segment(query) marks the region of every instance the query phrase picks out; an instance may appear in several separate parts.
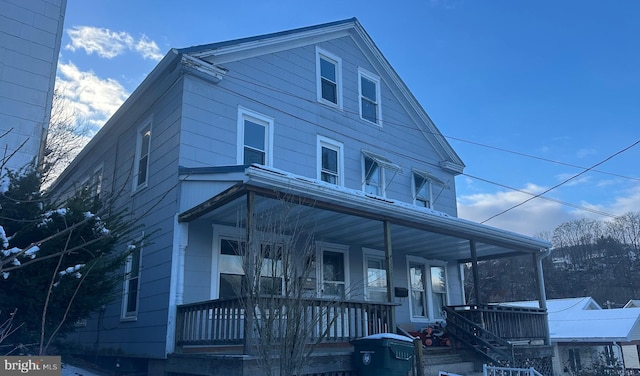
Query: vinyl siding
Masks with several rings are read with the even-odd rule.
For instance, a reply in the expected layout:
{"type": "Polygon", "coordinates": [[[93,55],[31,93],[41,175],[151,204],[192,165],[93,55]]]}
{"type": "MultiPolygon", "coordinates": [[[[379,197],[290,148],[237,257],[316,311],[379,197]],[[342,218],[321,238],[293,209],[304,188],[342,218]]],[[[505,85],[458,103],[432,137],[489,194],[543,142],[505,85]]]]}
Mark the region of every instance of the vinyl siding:
{"type": "Polygon", "coordinates": [[[273,167],[316,179],[317,169],[316,142],[318,134],[345,144],[345,185],[353,189],[362,190],[362,157],[360,150],[365,149],[384,155],[404,169],[398,174],[387,171],[386,178],[387,184],[386,197],[412,203],[412,168],[428,171],[448,184],[448,190],[434,185],[434,207],[455,216],[456,212],[454,176],[439,167],[440,158],[418,127],[427,128],[416,124],[417,115],[408,113],[407,109],[388,87],[389,78],[379,71],[358,48],[349,36],[331,41],[322,43],[318,46],[342,58],[342,93],[345,105],[342,110],[321,104],[316,99],[315,46],[312,45],[224,64],[228,72],[221,82],[214,85],[189,76],[185,80],[185,101],[180,164],[189,167],[236,164],[237,136],[237,111],[240,106],[275,119],[274,132],[273,167]],[[382,127],[359,119],[358,72],[359,66],[381,77],[382,127]]]}

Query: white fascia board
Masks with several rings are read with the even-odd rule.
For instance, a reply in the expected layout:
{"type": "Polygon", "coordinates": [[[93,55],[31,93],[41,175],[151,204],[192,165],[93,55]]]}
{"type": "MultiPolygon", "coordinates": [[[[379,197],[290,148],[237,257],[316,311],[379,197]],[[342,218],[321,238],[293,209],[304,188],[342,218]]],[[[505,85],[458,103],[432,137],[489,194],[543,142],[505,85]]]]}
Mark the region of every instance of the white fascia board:
{"type": "Polygon", "coordinates": [[[350,23],[327,28],[317,29],[298,33],[294,33],[265,39],[254,40],[247,42],[218,48],[191,54],[192,56],[209,61],[213,61],[217,64],[220,64],[277,52],[305,46],[347,36],[349,35],[348,30],[353,27],[350,23]]]}
{"type": "Polygon", "coordinates": [[[247,168],[245,172],[246,176],[245,183],[250,183],[292,191],[305,195],[315,195],[325,200],[341,203],[364,210],[388,214],[393,213],[396,217],[414,222],[422,223],[447,230],[463,233],[470,237],[496,241],[502,243],[509,243],[519,247],[540,251],[550,248],[551,244],[546,241],[477,223],[427,208],[423,208],[387,198],[383,200],[370,198],[363,192],[343,187],[339,187],[312,179],[298,176],[282,171],[261,166],[257,168],[252,166],[247,168]]]}
{"type": "Polygon", "coordinates": [[[399,95],[405,99],[418,116],[420,121],[429,128],[426,133],[420,128],[421,131],[429,142],[433,139],[437,142],[437,145],[431,144],[444,161],[440,163],[447,163],[449,171],[461,173],[465,166],[463,162],[452,147],[444,138],[424,109],[420,104],[415,97],[372,40],[361,25],[357,23],[356,29],[358,38],[353,39],[362,42],[367,50],[371,51],[377,61],[370,63],[376,63],[380,65],[388,77],[392,80],[392,84],[388,85],[392,91],[399,91],[399,95]],[[427,137],[427,133],[431,133],[433,137],[427,137]]]}

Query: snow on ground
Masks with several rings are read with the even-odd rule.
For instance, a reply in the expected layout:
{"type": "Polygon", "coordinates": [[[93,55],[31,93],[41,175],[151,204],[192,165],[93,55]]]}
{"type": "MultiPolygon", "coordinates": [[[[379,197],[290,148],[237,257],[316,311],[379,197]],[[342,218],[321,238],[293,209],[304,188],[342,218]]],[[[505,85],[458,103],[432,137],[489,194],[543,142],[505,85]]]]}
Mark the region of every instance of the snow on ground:
{"type": "Polygon", "coordinates": [[[64,363],[63,362],[61,376],[102,376],[102,375],[77,367],[64,363]]]}

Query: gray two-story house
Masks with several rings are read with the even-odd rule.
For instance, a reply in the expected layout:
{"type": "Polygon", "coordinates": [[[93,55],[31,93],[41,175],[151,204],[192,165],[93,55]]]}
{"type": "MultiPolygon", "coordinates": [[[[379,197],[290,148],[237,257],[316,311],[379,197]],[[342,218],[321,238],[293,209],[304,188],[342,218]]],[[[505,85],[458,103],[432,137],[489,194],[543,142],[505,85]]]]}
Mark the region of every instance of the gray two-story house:
{"type": "MultiPolygon", "coordinates": [[[[302,219],[282,231],[313,233],[312,271],[303,282],[308,300],[343,303],[339,319],[325,322],[336,326],[324,339],[335,345],[343,342],[346,352],[351,339],[380,332],[395,332],[398,327],[413,331],[445,319],[446,306],[465,306],[463,265],[490,258],[529,254],[542,281],[539,265],[550,245],[544,241],[457,218],[455,177],[466,167],[357,20],[350,19],[299,29],[181,49],[172,49],[119,109],[54,185],[53,192],[66,192],[84,181],[94,181],[101,195],[117,197],[117,206],[125,208],[151,239],[132,254],[124,268],[121,296],[78,331],[73,340],[100,354],[145,359],[150,369],[166,370],[173,353],[248,354],[242,314],[232,314],[245,271],[238,248],[252,232],[253,221],[282,202],[284,196],[302,219]]],[[[265,272],[273,291],[284,291],[289,278],[265,272]]],[[[544,288],[540,286],[540,305],[544,309],[544,288]]]]}

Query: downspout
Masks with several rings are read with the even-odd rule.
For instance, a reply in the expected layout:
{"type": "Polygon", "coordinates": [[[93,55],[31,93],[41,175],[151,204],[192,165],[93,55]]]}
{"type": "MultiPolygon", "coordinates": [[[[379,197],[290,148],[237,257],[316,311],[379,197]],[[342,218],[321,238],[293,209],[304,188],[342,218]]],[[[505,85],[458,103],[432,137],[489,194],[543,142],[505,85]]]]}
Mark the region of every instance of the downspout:
{"type": "Polygon", "coordinates": [[[623,373],[621,374],[626,375],[626,369],[624,355],[621,345],[615,341],[612,342],[613,346],[615,346],[618,350],[618,354],[620,358],[622,366],[623,373]]]}
{"type": "Polygon", "coordinates": [[[546,314],[546,332],[545,345],[550,345],[550,332],[549,327],[547,307],[545,286],[544,281],[544,275],[542,265],[542,260],[550,255],[551,249],[547,248],[544,251],[534,254],[535,262],[535,266],[537,274],[537,278],[539,293],[539,308],[545,310],[546,314]]]}

